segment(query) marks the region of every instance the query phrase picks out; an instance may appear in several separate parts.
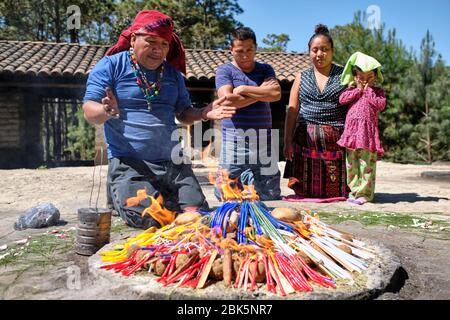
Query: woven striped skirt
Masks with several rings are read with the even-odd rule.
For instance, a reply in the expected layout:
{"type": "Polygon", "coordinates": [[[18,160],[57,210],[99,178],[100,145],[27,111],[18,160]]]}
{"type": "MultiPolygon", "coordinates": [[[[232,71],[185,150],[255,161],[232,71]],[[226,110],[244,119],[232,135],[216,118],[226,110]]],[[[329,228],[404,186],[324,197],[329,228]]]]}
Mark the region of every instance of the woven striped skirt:
{"type": "Polygon", "coordinates": [[[293,161],[287,161],[284,174],[284,178],[289,179],[288,183],[288,187],[294,190],[296,195],[307,198],[320,198],[347,197],[349,192],[346,179],[345,149],[336,144],[344,129],[333,127],[328,125],[306,124],[299,124],[295,131],[295,145],[293,161]]]}

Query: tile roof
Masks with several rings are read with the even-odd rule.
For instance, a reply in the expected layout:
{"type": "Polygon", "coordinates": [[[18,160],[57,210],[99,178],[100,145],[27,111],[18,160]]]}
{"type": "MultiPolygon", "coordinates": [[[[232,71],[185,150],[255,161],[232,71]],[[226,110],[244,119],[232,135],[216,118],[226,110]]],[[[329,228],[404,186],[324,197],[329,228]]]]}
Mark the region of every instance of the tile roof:
{"type": "Polygon", "coordinates": [[[3,41],[0,41],[0,74],[30,75],[33,76],[67,76],[86,77],[94,65],[102,58],[106,51],[107,47],[103,46],[73,44],[61,43],[36,42],[22,41],[3,41]]]}
{"type": "MultiPolygon", "coordinates": [[[[190,80],[210,80],[214,78],[216,69],[221,64],[231,61],[231,54],[227,51],[190,49],[192,50],[187,50],[187,72],[186,77],[190,80]]],[[[275,70],[278,80],[282,81],[291,82],[294,80],[299,71],[304,70],[310,66],[310,61],[308,56],[304,54],[298,54],[278,52],[258,52],[256,55],[256,60],[265,63],[270,64],[275,70]]]]}
{"type": "MultiPolygon", "coordinates": [[[[104,56],[108,46],[80,44],[0,40],[0,75],[22,75],[52,77],[86,77],[95,64],[104,56]]],[[[187,70],[186,79],[193,81],[211,81],[214,77],[217,66],[230,61],[232,56],[228,51],[212,50],[187,49],[187,70]]],[[[255,60],[271,64],[275,70],[278,79],[283,82],[290,82],[294,80],[297,73],[309,67],[310,63],[308,56],[304,54],[258,52],[255,60]]]]}

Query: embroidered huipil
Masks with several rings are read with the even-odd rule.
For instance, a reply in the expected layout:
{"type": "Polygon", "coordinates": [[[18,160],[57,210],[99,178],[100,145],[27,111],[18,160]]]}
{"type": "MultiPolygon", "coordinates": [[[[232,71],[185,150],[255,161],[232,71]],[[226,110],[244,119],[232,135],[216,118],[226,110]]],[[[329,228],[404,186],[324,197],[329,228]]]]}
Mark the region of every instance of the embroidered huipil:
{"type": "Polygon", "coordinates": [[[378,121],[378,113],[384,109],[386,104],[386,100],[383,88],[369,87],[363,91],[357,88],[351,87],[343,91],[339,99],[340,103],[350,105],[346,118],[345,123],[344,131],[337,143],[341,146],[352,150],[363,149],[372,152],[376,152],[380,157],[385,154],[379,138],[378,121]]]}

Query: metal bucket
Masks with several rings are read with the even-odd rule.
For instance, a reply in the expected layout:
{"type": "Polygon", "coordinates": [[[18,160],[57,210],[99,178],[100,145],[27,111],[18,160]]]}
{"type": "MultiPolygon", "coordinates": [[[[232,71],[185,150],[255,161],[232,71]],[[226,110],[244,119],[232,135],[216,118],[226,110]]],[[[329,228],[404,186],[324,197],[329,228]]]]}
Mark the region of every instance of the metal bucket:
{"type": "Polygon", "coordinates": [[[111,210],[102,208],[82,208],[78,210],[78,217],[77,234],[75,242],[75,252],[81,255],[89,256],[94,254],[102,247],[110,241],[111,217],[111,210]]]}

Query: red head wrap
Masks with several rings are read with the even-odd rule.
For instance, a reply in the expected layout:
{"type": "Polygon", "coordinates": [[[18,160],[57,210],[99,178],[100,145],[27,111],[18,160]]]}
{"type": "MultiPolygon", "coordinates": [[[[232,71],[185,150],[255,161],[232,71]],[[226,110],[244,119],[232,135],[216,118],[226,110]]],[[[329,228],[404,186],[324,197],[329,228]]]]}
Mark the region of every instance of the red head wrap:
{"type": "Polygon", "coordinates": [[[138,13],[130,28],[123,31],[119,37],[117,43],[106,52],[106,55],[110,55],[127,50],[131,47],[131,34],[136,33],[160,37],[169,41],[170,45],[169,51],[166,58],[169,63],[176,69],[186,74],[186,61],[184,48],[180,39],[173,31],[174,24],[170,16],[154,10],[143,10],[138,13]]]}

